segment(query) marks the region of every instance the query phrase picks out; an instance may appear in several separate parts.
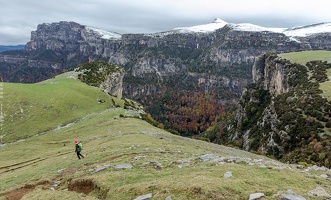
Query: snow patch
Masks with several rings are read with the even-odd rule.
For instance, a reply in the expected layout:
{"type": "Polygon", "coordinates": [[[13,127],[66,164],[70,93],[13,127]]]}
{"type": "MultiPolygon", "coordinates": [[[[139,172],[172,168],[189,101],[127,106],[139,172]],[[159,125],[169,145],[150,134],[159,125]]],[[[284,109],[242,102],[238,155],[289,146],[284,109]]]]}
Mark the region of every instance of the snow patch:
{"type": "Polygon", "coordinates": [[[188,27],[181,27],[175,28],[169,31],[161,32],[156,33],[144,34],[145,36],[156,37],[163,37],[169,35],[175,34],[196,33],[209,33],[221,28],[228,24],[228,23],[218,18],[215,18],[213,22],[206,24],[188,27]]]}
{"type": "Polygon", "coordinates": [[[216,18],[212,23],[201,25],[194,26],[188,27],[181,27],[173,29],[173,31],[177,31],[181,33],[192,32],[196,32],[205,33],[212,32],[218,29],[222,28],[226,25],[228,24],[228,23],[218,18],[216,18]]]}
{"type": "Polygon", "coordinates": [[[111,32],[95,28],[91,27],[86,27],[87,30],[91,32],[95,33],[101,36],[101,38],[106,39],[114,39],[116,40],[121,39],[122,35],[114,32],[111,32]]]}
{"type": "Polygon", "coordinates": [[[198,33],[208,33],[224,27],[226,25],[230,26],[233,30],[238,31],[262,32],[267,32],[282,33],[289,37],[292,41],[300,42],[293,37],[303,37],[319,33],[331,32],[331,23],[323,23],[310,25],[306,26],[291,28],[272,28],[264,27],[248,23],[242,23],[236,24],[232,23],[228,23],[218,18],[216,18],[212,23],[201,25],[189,27],[182,27],[176,28],[168,32],[163,32],[168,34],[175,33],[191,33],[189,32],[198,33]]]}
{"type": "MultiPolygon", "coordinates": [[[[169,31],[160,32],[154,33],[148,33],[144,34],[145,36],[156,37],[163,37],[168,35],[179,34],[192,34],[190,33],[199,34],[210,33],[222,28],[226,26],[226,25],[230,27],[235,31],[261,32],[269,32],[280,33],[284,34],[289,37],[291,41],[301,42],[294,37],[303,37],[319,33],[331,32],[331,23],[323,23],[310,25],[306,26],[291,28],[269,28],[256,25],[248,23],[238,23],[240,24],[229,23],[219,18],[215,18],[211,23],[194,26],[188,27],[181,27],[175,28],[169,31]]],[[[91,27],[86,27],[87,30],[94,33],[100,35],[104,39],[117,40],[121,39],[122,35],[114,32],[105,31],[103,30],[91,27]]]]}
{"type": "Polygon", "coordinates": [[[285,30],[283,33],[288,36],[297,37],[305,37],[314,34],[329,32],[331,32],[331,23],[319,23],[321,24],[317,24],[305,26],[292,28],[285,30]]]}
{"type": "Polygon", "coordinates": [[[248,23],[242,23],[238,24],[231,24],[231,26],[234,30],[241,31],[259,32],[265,32],[263,31],[271,32],[282,33],[287,28],[268,28],[252,24],[248,23]]]}

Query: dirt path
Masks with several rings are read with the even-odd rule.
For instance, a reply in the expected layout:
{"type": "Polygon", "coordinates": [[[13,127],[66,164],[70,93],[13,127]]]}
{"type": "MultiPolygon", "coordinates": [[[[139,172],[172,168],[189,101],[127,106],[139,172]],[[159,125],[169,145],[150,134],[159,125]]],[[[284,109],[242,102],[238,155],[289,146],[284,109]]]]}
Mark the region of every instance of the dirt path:
{"type": "Polygon", "coordinates": [[[23,196],[29,192],[33,191],[34,190],[36,186],[42,185],[46,185],[50,183],[47,181],[41,181],[34,185],[28,184],[26,184],[23,188],[12,191],[5,194],[3,195],[9,200],[20,200],[23,196]]]}
{"type": "MultiPolygon", "coordinates": [[[[4,196],[9,200],[19,200],[26,194],[34,190],[36,186],[43,185],[47,185],[51,183],[48,181],[42,181],[35,184],[27,184],[23,187],[19,189],[14,190],[4,194],[3,196],[4,196]]],[[[43,158],[37,157],[39,158],[36,158],[21,162],[10,165],[0,167],[0,175],[5,173],[10,172],[35,164],[39,163],[49,158],[43,158]]],[[[68,154],[73,152],[68,152],[64,153],[56,155],[56,157],[68,154]]]]}
{"type": "MultiPolygon", "coordinates": [[[[34,185],[30,184],[27,184],[23,187],[19,189],[14,190],[4,194],[3,196],[4,196],[9,200],[19,200],[26,194],[32,191],[36,188],[36,186],[44,185],[45,186],[50,184],[53,182],[60,180],[62,178],[77,172],[77,170],[83,170],[95,164],[100,164],[114,160],[118,158],[125,157],[125,156],[153,154],[160,153],[178,153],[176,152],[161,151],[159,152],[140,152],[126,153],[113,156],[88,165],[81,166],[79,169],[70,169],[66,170],[60,175],[54,178],[51,182],[47,181],[41,181],[34,185]]],[[[47,159],[48,158],[37,158],[33,159],[10,165],[0,167],[0,174],[3,174],[7,172],[12,172],[12,171],[38,163],[47,159]]],[[[74,183],[74,185],[71,189],[72,191],[81,192],[86,194],[88,192],[85,189],[88,188],[89,192],[91,192],[91,188],[90,187],[82,187],[87,185],[86,184],[86,179],[84,183],[84,181],[80,182],[79,181],[74,183]],[[79,188],[79,191],[78,189],[76,190],[75,188],[79,188]],[[81,189],[82,188],[84,188],[84,190],[81,189]]],[[[71,153],[73,152],[67,152],[57,155],[57,157],[60,156],[71,153]]]]}
{"type": "MultiPolygon", "coordinates": [[[[37,157],[39,158],[36,158],[21,162],[10,165],[5,166],[1,166],[0,169],[0,174],[4,174],[5,173],[14,171],[18,169],[22,168],[38,163],[47,159],[49,158],[43,158],[37,157]]],[[[56,157],[64,155],[71,153],[72,152],[67,152],[65,153],[64,153],[56,155],[56,157]]]]}

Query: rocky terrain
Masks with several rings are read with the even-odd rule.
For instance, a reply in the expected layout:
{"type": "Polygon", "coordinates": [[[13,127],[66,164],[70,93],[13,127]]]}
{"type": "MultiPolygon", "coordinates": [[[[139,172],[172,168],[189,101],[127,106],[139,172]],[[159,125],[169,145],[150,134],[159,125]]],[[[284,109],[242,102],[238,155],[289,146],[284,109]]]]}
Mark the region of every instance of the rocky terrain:
{"type": "Polygon", "coordinates": [[[325,94],[329,90],[326,86],[321,89],[321,84],[330,84],[326,70],[331,69],[331,64],[320,60],[311,61],[304,65],[292,62],[273,53],[266,53],[257,58],[253,67],[253,83],[247,86],[242,96],[239,101],[238,108],[232,122],[228,124],[223,123],[224,131],[223,140],[234,141],[240,147],[248,151],[254,151],[277,158],[285,162],[304,163],[317,163],[318,165],[331,167],[330,162],[331,155],[329,149],[330,141],[330,125],[331,121],[329,114],[331,110],[329,96],[325,94]]]}
{"type": "Polygon", "coordinates": [[[26,44],[24,51],[17,51],[0,55],[0,64],[3,81],[18,82],[36,82],[75,67],[79,64],[93,60],[101,60],[113,63],[124,67],[126,74],[124,80],[124,96],[136,99],[144,100],[146,96],[155,96],[160,95],[162,89],[172,87],[174,83],[178,87],[183,87],[189,83],[204,85],[204,87],[212,88],[217,91],[217,88],[226,88],[231,90],[233,94],[241,94],[242,89],[251,81],[251,70],[255,57],[262,53],[271,51],[282,52],[316,49],[330,49],[330,31],[322,29],[324,24],[314,25],[302,28],[278,30],[265,28],[250,24],[230,24],[216,18],[212,23],[200,26],[179,28],[165,32],[150,34],[122,34],[114,33],[71,22],[62,22],[38,25],[37,30],[31,32],[31,41],[26,44]],[[303,35],[302,30],[310,30],[314,27],[315,32],[303,35]]]}
{"type": "MultiPolygon", "coordinates": [[[[291,119],[280,106],[298,102],[294,95],[290,97],[285,95],[299,84],[304,85],[301,78],[297,76],[302,68],[295,72],[288,71],[290,65],[281,60],[275,60],[270,52],[289,52],[305,50],[329,50],[331,46],[331,31],[328,23],[323,23],[288,29],[277,29],[261,27],[251,24],[232,24],[216,18],[212,23],[198,26],[178,28],[164,32],[149,34],[123,34],[115,33],[72,22],[66,22],[46,23],[38,25],[37,30],[31,31],[31,39],[26,45],[24,50],[7,51],[0,54],[0,71],[3,81],[31,83],[40,81],[75,68],[81,64],[92,61],[100,61],[112,63],[125,69],[112,80],[106,80],[105,82],[113,81],[124,84],[109,88],[103,88],[106,92],[136,100],[148,108],[152,105],[157,105],[156,110],[163,106],[162,113],[151,113],[155,116],[161,116],[159,122],[166,123],[184,118],[179,115],[173,116],[173,111],[166,113],[168,108],[176,101],[170,101],[174,94],[180,94],[189,99],[195,97],[202,97],[206,99],[213,97],[217,98],[215,102],[227,103],[238,99],[249,83],[255,83],[244,94],[244,98],[241,102],[243,110],[239,111],[235,132],[230,134],[230,140],[236,141],[238,146],[265,154],[271,155],[278,159],[283,158],[286,153],[299,149],[307,144],[296,138],[298,127],[293,127],[289,124],[278,124],[280,114],[283,121],[291,119]],[[264,131],[269,133],[263,133],[262,139],[256,139],[264,131]],[[202,96],[194,95],[197,93],[206,95],[202,96]],[[272,101],[277,97],[280,101],[272,101]],[[300,145],[296,146],[293,141],[300,145]]],[[[291,113],[313,116],[312,118],[300,119],[300,125],[305,119],[311,126],[308,133],[299,137],[309,140],[311,150],[304,152],[300,158],[294,158],[290,156],[286,160],[307,162],[302,158],[313,151],[318,151],[307,158],[329,167],[327,152],[320,152],[321,147],[329,147],[328,143],[322,144],[318,143],[323,139],[316,137],[323,129],[327,129],[328,117],[325,117],[329,109],[327,103],[317,110],[305,110],[308,100],[291,113]]],[[[205,131],[214,120],[214,116],[205,124],[192,125],[184,124],[179,128],[188,127],[195,131],[193,135],[205,131]]],[[[204,109],[200,109],[193,120],[200,122],[207,118],[204,109]]],[[[179,104],[183,106],[174,110],[184,113],[186,103],[184,98],[179,104]]],[[[316,99],[319,103],[319,97],[306,95],[306,99],[316,99]]],[[[318,90],[314,84],[308,87],[318,90]]],[[[188,123],[193,121],[189,118],[185,118],[188,123]]],[[[190,134],[183,131],[179,134],[190,134]]]]}
{"type": "MultiPolygon", "coordinates": [[[[95,88],[79,82],[74,75],[76,75],[87,84],[92,76],[89,72],[100,74],[91,83],[108,83],[110,79],[121,82],[124,71],[116,65],[100,62],[92,62],[81,66],[81,76],[74,72],[66,73],[37,84],[14,84],[4,83],[6,99],[3,109],[8,117],[4,128],[12,132],[8,141],[15,141],[0,146],[1,163],[0,199],[151,199],[251,199],[286,199],[290,200],[319,199],[329,199],[331,191],[330,186],[330,170],[326,167],[310,164],[301,158],[305,158],[328,166],[329,155],[329,141],[312,134],[322,129],[318,124],[329,117],[325,116],[319,117],[320,113],[329,111],[328,103],[320,98],[317,83],[326,82],[324,70],[330,67],[326,62],[312,62],[305,67],[288,61],[271,52],[257,58],[253,68],[253,84],[248,87],[240,101],[242,107],[238,110],[237,123],[241,125],[235,127],[235,135],[229,135],[231,139],[242,142],[247,150],[256,150],[258,154],[242,151],[238,149],[178,136],[153,126],[142,120],[141,110],[132,110],[128,105],[128,101],[109,96],[95,88]],[[259,154],[272,153],[268,156],[286,156],[287,149],[300,151],[300,157],[291,160],[299,164],[282,163],[259,154]],[[84,143],[84,159],[78,161],[75,155],[72,141],[77,138],[84,143]],[[302,126],[309,134],[292,135],[302,126]],[[115,75],[107,73],[109,68],[115,75]],[[312,149],[304,149],[305,145],[312,149]],[[310,75],[304,70],[311,71],[310,75]],[[76,113],[80,115],[70,116],[76,113]]],[[[107,88],[98,88],[109,93],[115,88],[113,95],[120,95],[117,85],[107,84],[107,88]]],[[[229,129],[235,126],[224,126],[229,129]]]]}

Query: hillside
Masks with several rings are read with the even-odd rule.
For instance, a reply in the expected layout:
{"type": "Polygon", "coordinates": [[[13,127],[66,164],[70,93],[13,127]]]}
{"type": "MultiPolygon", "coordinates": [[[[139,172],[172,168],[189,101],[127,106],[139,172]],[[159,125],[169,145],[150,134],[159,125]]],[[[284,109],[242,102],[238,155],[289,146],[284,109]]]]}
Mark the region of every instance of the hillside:
{"type": "MultiPolygon", "coordinates": [[[[279,54],[279,56],[289,60],[292,62],[295,62],[304,65],[308,62],[313,60],[317,60],[326,61],[327,63],[331,63],[331,51],[330,51],[316,50],[318,51],[313,51],[293,52],[289,53],[279,54]]],[[[330,80],[331,74],[331,70],[330,68],[328,69],[324,69],[327,71],[323,71],[325,77],[325,74],[328,78],[322,82],[319,83],[319,88],[323,91],[321,95],[326,98],[330,101],[331,99],[331,78],[330,80]]]]}
{"type": "Polygon", "coordinates": [[[225,106],[218,102],[226,103],[238,100],[245,86],[252,81],[252,68],[256,56],[266,52],[289,52],[293,51],[321,49],[327,50],[331,48],[330,31],[329,23],[312,25],[301,27],[285,29],[268,28],[246,23],[233,24],[217,19],[210,23],[189,27],[176,28],[165,32],[143,34],[120,34],[83,25],[73,22],[64,21],[39,24],[36,30],[31,31],[31,39],[22,50],[0,53],[0,72],[5,82],[17,82],[32,83],[41,81],[74,68],[83,63],[90,61],[103,61],[115,64],[124,68],[125,72],[123,79],[123,96],[143,104],[148,112],[159,122],[164,124],[167,129],[176,131],[183,135],[197,135],[206,130],[213,122],[216,116],[222,113],[225,106]],[[206,109],[202,109],[202,105],[193,105],[191,101],[197,102],[203,99],[210,99],[206,109]],[[187,110],[189,103],[192,110],[187,110]],[[187,120],[177,120],[183,118],[187,120]]]}
{"type": "MultiPolygon", "coordinates": [[[[9,94],[6,88],[18,88],[29,93],[16,96],[6,96],[8,101],[26,102],[27,106],[31,103],[31,87],[40,87],[33,96],[51,96],[50,91],[55,96],[62,96],[61,103],[52,103],[57,115],[46,114],[57,118],[45,118],[45,115],[36,115],[47,111],[44,107],[45,100],[40,99],[40,104],[29,107],[36,112],[26,112],[25,106],[17,119],[31,117],[24,126],[36,131],[44,128],[48,130],[38,135],[0,146],[0,199],[31,199],[134,199],[140,196],[150,196],[154,199],[248,199],[251,194],[264,193],[264,199],[278,199],[284,197],[315,199],[322,199],[322,197],[312,197],[319,191],[324,190],[325,194],[317,194],[326,197],[331,193],[330,182],[330,170],[314,166],[306,167],[299,165],[284,164],[266,157],[232,148],[174,135],[155,127],[140,119],[139,111],[124,109],[124,101],[113,98],[118,106],[113,106],[103,93],[72,78],[69,72],[51,79],[37,84],[16,84],[4,85],[5,91],[9,94]],[[86,158],[78,160],[74,151],[74,139],[82,141],[84,148],[83,153],[86,158]],[[74,99],[79,99],[75,105],[80,116],[72,116],[68,110],[74,99]],[[53,85],[58,85],[70,92],[66,95],[62,93],[57,93],[53,85]],[[106,101],[103,105],[96,102],[101,96],[106,101]]],[[[19,124],[10,119],[5,125],[13,130],[19,124]]],[[[14,115],[18,108],[5,110],[6,116],[14,115]]],[[[16,131],[13,138],[20,138],[24,132],[16,131]]]]}
{"type": "Polygon", "coordinates": [[[331,150],[330,152],[331,138],[330,129],[331,125],[330,110],[331,110],[330,93],[330,73],[331,64],[327,61],[330,61],[331,55],[331,51],[305,51],[303,52],[295,52],[284,54],[268,53],[264,54],[257,58],[253,68],[253,83],[247,86],[239,102],[237,111],[226,120],[221,121],[224,128],[219,142],[225,144],[232,144],[248,151],[252,151],[278,159],[284,162],[297,163],[307,163],[330,167],[331,165],[331,150]]]}
{"type": "Polygon", "coordinates": [[[331,51],[319,50],[315,50],[317,51],[302,51],[296,52],[282,53],[278,54],[279,57],[284,58],[294,63],[298,63],[302,65],[306,65],[307,62],[315,60],[327,61],[329,64],[331,61],[331,51]]]}
{"type": "Polygon", "coordinates": [[[25,84],[3,83],[3,94],[4,98],[1,99],[2,105],[2,110],[4,114],[4,122],[2,127],[4,135],[2,135],[2,142],[9,142],[14,141],[45,132],[55,128],[65,126],[82,118],[90,113],[102,111],[112,106],[112,102],[109,96],[105,93],[100,92],[97,88],[89,87],[79,81],[76,80],[74,72],[69,72],[39,83],[31,84],[25,84]]]}

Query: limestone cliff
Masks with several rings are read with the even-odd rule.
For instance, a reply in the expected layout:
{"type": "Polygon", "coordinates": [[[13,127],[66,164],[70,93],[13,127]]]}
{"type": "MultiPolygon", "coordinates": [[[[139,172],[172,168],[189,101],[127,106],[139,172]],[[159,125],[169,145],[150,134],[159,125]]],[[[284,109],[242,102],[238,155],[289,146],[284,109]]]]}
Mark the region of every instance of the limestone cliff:
{"type": "Polygon", "coordinates": [[[272,56],[269,56],[265,54],[264,53],[263,55],[256,57],[252,70],[252,75],[253,83],[261,83],[263,87],[264,90],[268,90],[272,96],[276,96],[283,93],[288,92],[289,92],[290,88],[290,87],[287,80],[288,79],[287,68],[286,70],[287,66],[286,64],[274,59],[276,57],[272,56]]]}
{"type": "MultiPolygon", "coordinates": [[[[124,67],[125,73],[123,79],[123,96],[140,102],[147,108],[155,102],[170,94],[176,94],[180,91],[187,91],[188,93],[217,94],[217,101],[229,101],[239,98],[247,84],[252,83],[252,68],[256,57],[266,52],[286,52],[313,49],[330,49],[330,32],[298,37],[279,32],[274,32],[267,29],[262,30],[239,28],[240,25],[228,24],[209,32],[199,32],[180,30],[173,30],[159,33],[147,34],[118,34],[78,24],[74,22],[60,22],[38,25],[37,30],[31,32],[31,41],[27,43],[25,50],[0,53],[0,72],[4,81],[15,82],[35,82],[43,80],[62,72],[75,68],[80,64],[93,61],[103,61],[124,67]]],[[[274,67],[279,69],[278,71],[266,70],[269,65],[261,69],[261,74],[253,74],[254,79],[267,79],[263,82],[264,86],[257,92],[263,94],[267,87],[272,95],[290,91],[294,81],[293,76],[285,75],[288,68],[279,61],[274,67]]],[[[273,61],[266,58],[265,62],[270,62],[270,67],[273,61]]],[[[169,121],[169,119],[160,118],[161,122],[169,121]]],[[[165,109],[161,112],[166,112],[166,107],[171,105],[165,105],[165,109]]],[[[154,113],[154,116],[163,114],[154,113]]],[[[256,64],[255,68],[261,67],[256,64]]],[[[161,101],[166,103],[171,101],[161,101]]]]}
{"type": "Polygon", "coordinates": [[[145,87],[144,91],[148,91],[153,88],[160,90],[165,87],[169,87],[168,82],[175,79],[184,80],[183,85],[188,84],[185,79],[196,85],[201,84],[198,78],[206,78],[210,72],[212,79],[205,82],[205,87],[210,87],[217,91],[221,88],[227,88],[237,95],[241,93],[243,88],[251,81],[251,70],[255,57],[264,52],[273,51],[284,52],[318,48],[323,50],[331,47],[327,44],[329,33],[322,34],[318,36],[301,38],[301,42],[283,34],[265,31],[241,31],[229,24],[215,31],[206,33],[184,32],[169,31],[161,33],[147,34],[121,34],[105,31],[71,22],[62,22],[55,23],[46,23],[38,25],[37,30],[31,32],[31,40],[26,45],[24,52],[19,52],[15,55],[0,55],[2,75],[5,81],[18,82],[36,82],[58,73],[74,68],[79,64],[89,61],[100,60],[116,64],[124,67],[126,72],[124,80],[124,95],[136,99],[143,98],[143,96],[134,96],[134,94],[145,94],[136,91],[145,87]],[[42,69],[45,73],[41,76],[33,76],[32,69],[42,69]],[[134,87],[130,86],[132,80],[142,82],[134,87]],[[154,83],[164,83],[159,85],[154,83]]]}
{"type": "Polygon", "coordinates": [[[79,73],[78,77],[81,81],[93,86],[99,87],[101,91],[105,92],[109,94],[118,98],[122,98],[123,86],[124,69],[121,67],[114,64],[110,64],[105,62],[89,62],[81,65],[77,68],[74,70],[79,73]]]}
{"type": "Polygon", "coordinates": [[[100,89],[105,92],[114,96],[121,99],[122,98],[123,88],[123,83],[124,71],[117,71],[106,77],[108,78],[100,85],[100,89]]]}
{"type": "Polygon", "coordinates": [[[331,119],[328,117],[331,110],[330,102],[320,94],[323,92],[319,89],[319,83],[328,80],[326,76],[326,71],[331,65],[321,61],[314,61],[308,62],[306,66],[291,62],[277,56],[277,54],[267,53],[258,57],[255,62],[253,68],[253,83],[248,85],[241,96],[235,118],[235,126],[226,126],[231,128],[226,129],[228,139],[244,149],[248,151],[256,151],[262,154],[268,155],[285,161],[296,162],[302,161],[307,162],[316,162],[322,165],[330,165],[329,160],[331,153],[327,150],[316,149],[316,144],[320,144],[323,140],[326,145],[331,144],[331,139],[326,130],[331,124],[331,119]]]}

